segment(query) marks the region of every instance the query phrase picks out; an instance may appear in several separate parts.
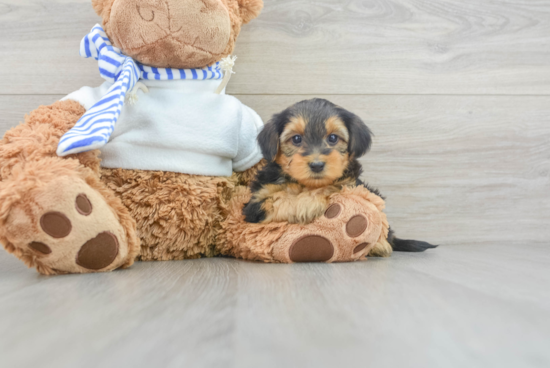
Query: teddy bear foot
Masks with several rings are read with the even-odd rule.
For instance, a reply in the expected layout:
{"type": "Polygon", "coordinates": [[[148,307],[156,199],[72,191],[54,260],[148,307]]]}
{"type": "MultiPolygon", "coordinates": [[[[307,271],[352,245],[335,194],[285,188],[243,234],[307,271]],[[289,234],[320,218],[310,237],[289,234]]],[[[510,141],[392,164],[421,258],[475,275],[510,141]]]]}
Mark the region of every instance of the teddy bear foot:
{"type": "Polygon", "coordinates": [[[283,223],[253,224],[245,222],[241,207],[250,200],[250,192],[245,188],[237,189],[233,200],[229,207],[227,220],[222,224],[222,230],[218,240],[218,249],[220,253],[238,258],[257,261],[281,263],[322,262],[352,262],[362,259],[369,254],[384,256],[391,254],[391,248],[386,240],[389,228],[385,214],[383,213],[384,201],[363,187],[346,188],[340,193],[331,196],[328,208],[323,216],[306,225],[283,223]]]}
{"type": "Polygon", "coordinates": [[[303,226],[294,226],[285,233],[273,246],[273,256],[276,261],[287,263],[314,262],[353,262],[365,257],[374,247],[378,241],[382,230],[382,225],[379,212],[374,205],[358,197],[337,195],[333,197],[330,205],[323,216],[311,224],[303,226]]]}
{"type": "MultiPolygon", "coordinates": [[[[9,212],[2,225],[2,238],[7,240],[2,242],[8,250],[30,266],[35,266],[40,273],[47,274],[84,273],[109,271],[132,264],[138,248],[136,241],[129,241],[129,232],[135,232],[135,228],[125,229],[122,224],[116,207],[111,206],[101,192],[93,188],[82,178],[77,176],[61,176],[46,178],[27,177],[26,183],[31,184],[32,188],[28,188],[23,197],[11,204],[9,212]]],[[[89,184],[101,185],[98,180],[89,184]]],[[[117,201],[113,196],[110,201],[117,201]]]]}

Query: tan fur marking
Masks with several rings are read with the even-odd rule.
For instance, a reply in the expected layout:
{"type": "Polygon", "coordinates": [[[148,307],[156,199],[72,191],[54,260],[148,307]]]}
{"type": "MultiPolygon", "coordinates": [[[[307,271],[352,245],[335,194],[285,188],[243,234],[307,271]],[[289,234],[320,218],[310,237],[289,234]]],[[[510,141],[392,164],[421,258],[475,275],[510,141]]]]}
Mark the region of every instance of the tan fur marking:
{"type": "Polygon", "coordinates": [[[336,180],[342,176],[349,163],[349,156],[346,152],[343,156],[338,150],[334,150],[328,155],[303,156],[298,152],[289,158],[282,154],[279,154],[276,161],[281,167],[283,171],[303,185],[310,188],[318,188],[333,184],[336,180]],[[309,163],[317,160],[322,161],[326,163],[326,169],[321,176],[312,172],[309,166],[309,163]]]}
{"type": "Polygon", "coordinates": [[[282,144],[289,140],[295,135],[305,135],[305,129],[307,124],[304,118],[300,116],[296,117],[292,117],[289,121],[281,135],[280,140],[282,144]]]}
{"type": "Polygon", "coordinates": [[[290,157],[302,153],[303,149],[294,145],[292,139],[295,135],[299,135],[303,136],[305,133],[306,121],[300,116],[291,118],[289,122],[286,126],[280,137],[279,154],[290,157]]]}
{"type": "Polygon", "coordinates": [[[332,134],[336,134],[343,140],[347,143],[349,140],[349,133],[343,121],[339,117],[335,116],[326,120],[325,124],[327,133],[326,136],[327,137],[332,134]]]}
{"type": "Polygon", "coordinates": [[[306,224],[310,223],[323,215],[328,205],[330,195],[338,192],[340,188],[333,186],[327,186],[323,188],[311,190],[299,184],[289,184],[287,185],[267,185],[259,191],[253,195],[252,201],[257,203],[263,201],[262,208],[266,213],[266,218],[262,223],[280,222],[284,222],[306,224]]]}
{"type": "Polygon", "coordinates": [[[283,170],[286,174],[287,171],[285,170],[287,169],[291,162],[292,157],[289,157],[285,155],[280,151],[279,151],[276,157],[275,162],[280,165],[283,170]]]}

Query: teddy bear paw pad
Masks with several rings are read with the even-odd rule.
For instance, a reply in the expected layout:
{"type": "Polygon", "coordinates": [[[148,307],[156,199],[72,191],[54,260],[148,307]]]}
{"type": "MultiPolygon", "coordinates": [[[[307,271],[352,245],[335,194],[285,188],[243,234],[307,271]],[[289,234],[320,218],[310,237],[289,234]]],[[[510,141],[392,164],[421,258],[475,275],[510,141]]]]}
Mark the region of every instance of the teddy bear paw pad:
{"type": "Polygon", "coordinates": [[[118,253],[118,240],[111,232],[103,232],[94,238],[86,242],[81,248],[77,255],[76,262],[79,265],[87,269],[94,270],[99,270],[107,267],[114,262],[118,253]]]}
{"type": "Polygon", "coordinates": [[[334,247],[329,240],[321,236],[309,235],[297,240],[290,248],[289,253],[290,260],[293,262],[327,262],[334,256],[334,247]]]}

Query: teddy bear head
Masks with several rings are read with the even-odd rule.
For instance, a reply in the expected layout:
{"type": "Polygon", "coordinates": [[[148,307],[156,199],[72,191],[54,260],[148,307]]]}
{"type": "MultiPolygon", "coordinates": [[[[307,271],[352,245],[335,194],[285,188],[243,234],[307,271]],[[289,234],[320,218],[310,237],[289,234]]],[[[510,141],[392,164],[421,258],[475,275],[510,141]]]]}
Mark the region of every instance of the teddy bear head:
{"type": "Polygon", "coordinates": [[[231,54],[242,25],[257,17],[263,7],[263,0],[92,0],[93,8],[103,20],[103,27],[113,45],[121,49],[124,54],[145,65],[161,68],[202,68],[210,65],[231,54]]]}

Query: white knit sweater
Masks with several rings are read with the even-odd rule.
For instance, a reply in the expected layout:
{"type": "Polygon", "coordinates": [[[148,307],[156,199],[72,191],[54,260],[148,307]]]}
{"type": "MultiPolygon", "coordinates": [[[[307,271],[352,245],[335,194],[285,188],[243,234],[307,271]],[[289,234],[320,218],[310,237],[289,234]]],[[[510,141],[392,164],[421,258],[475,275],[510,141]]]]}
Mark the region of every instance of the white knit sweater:
{"type": "MultiPolygon", "coordinates": [[[[115,168],[168,171],[181,173],[214,176],[231,176],[233,171],[245,171],[260,161],[262,155],[256,140],[257,135],[263,127],[263,122],[256,112],[243,104],[237,98],[223,94],[217,96],[214,92],[221,81],[211,80],[175,80],[169,81],[141,80],[149,89],[148,94],[138,90],[138,99],[135,104],[125,103],[109,143],[101,149],[102,167],[115,168]]],[[[63,98],[77,101],[86,109],[90,108],[105,95],[111,84],[107,82],[96,88],[84,87],[63,98]]]]}

